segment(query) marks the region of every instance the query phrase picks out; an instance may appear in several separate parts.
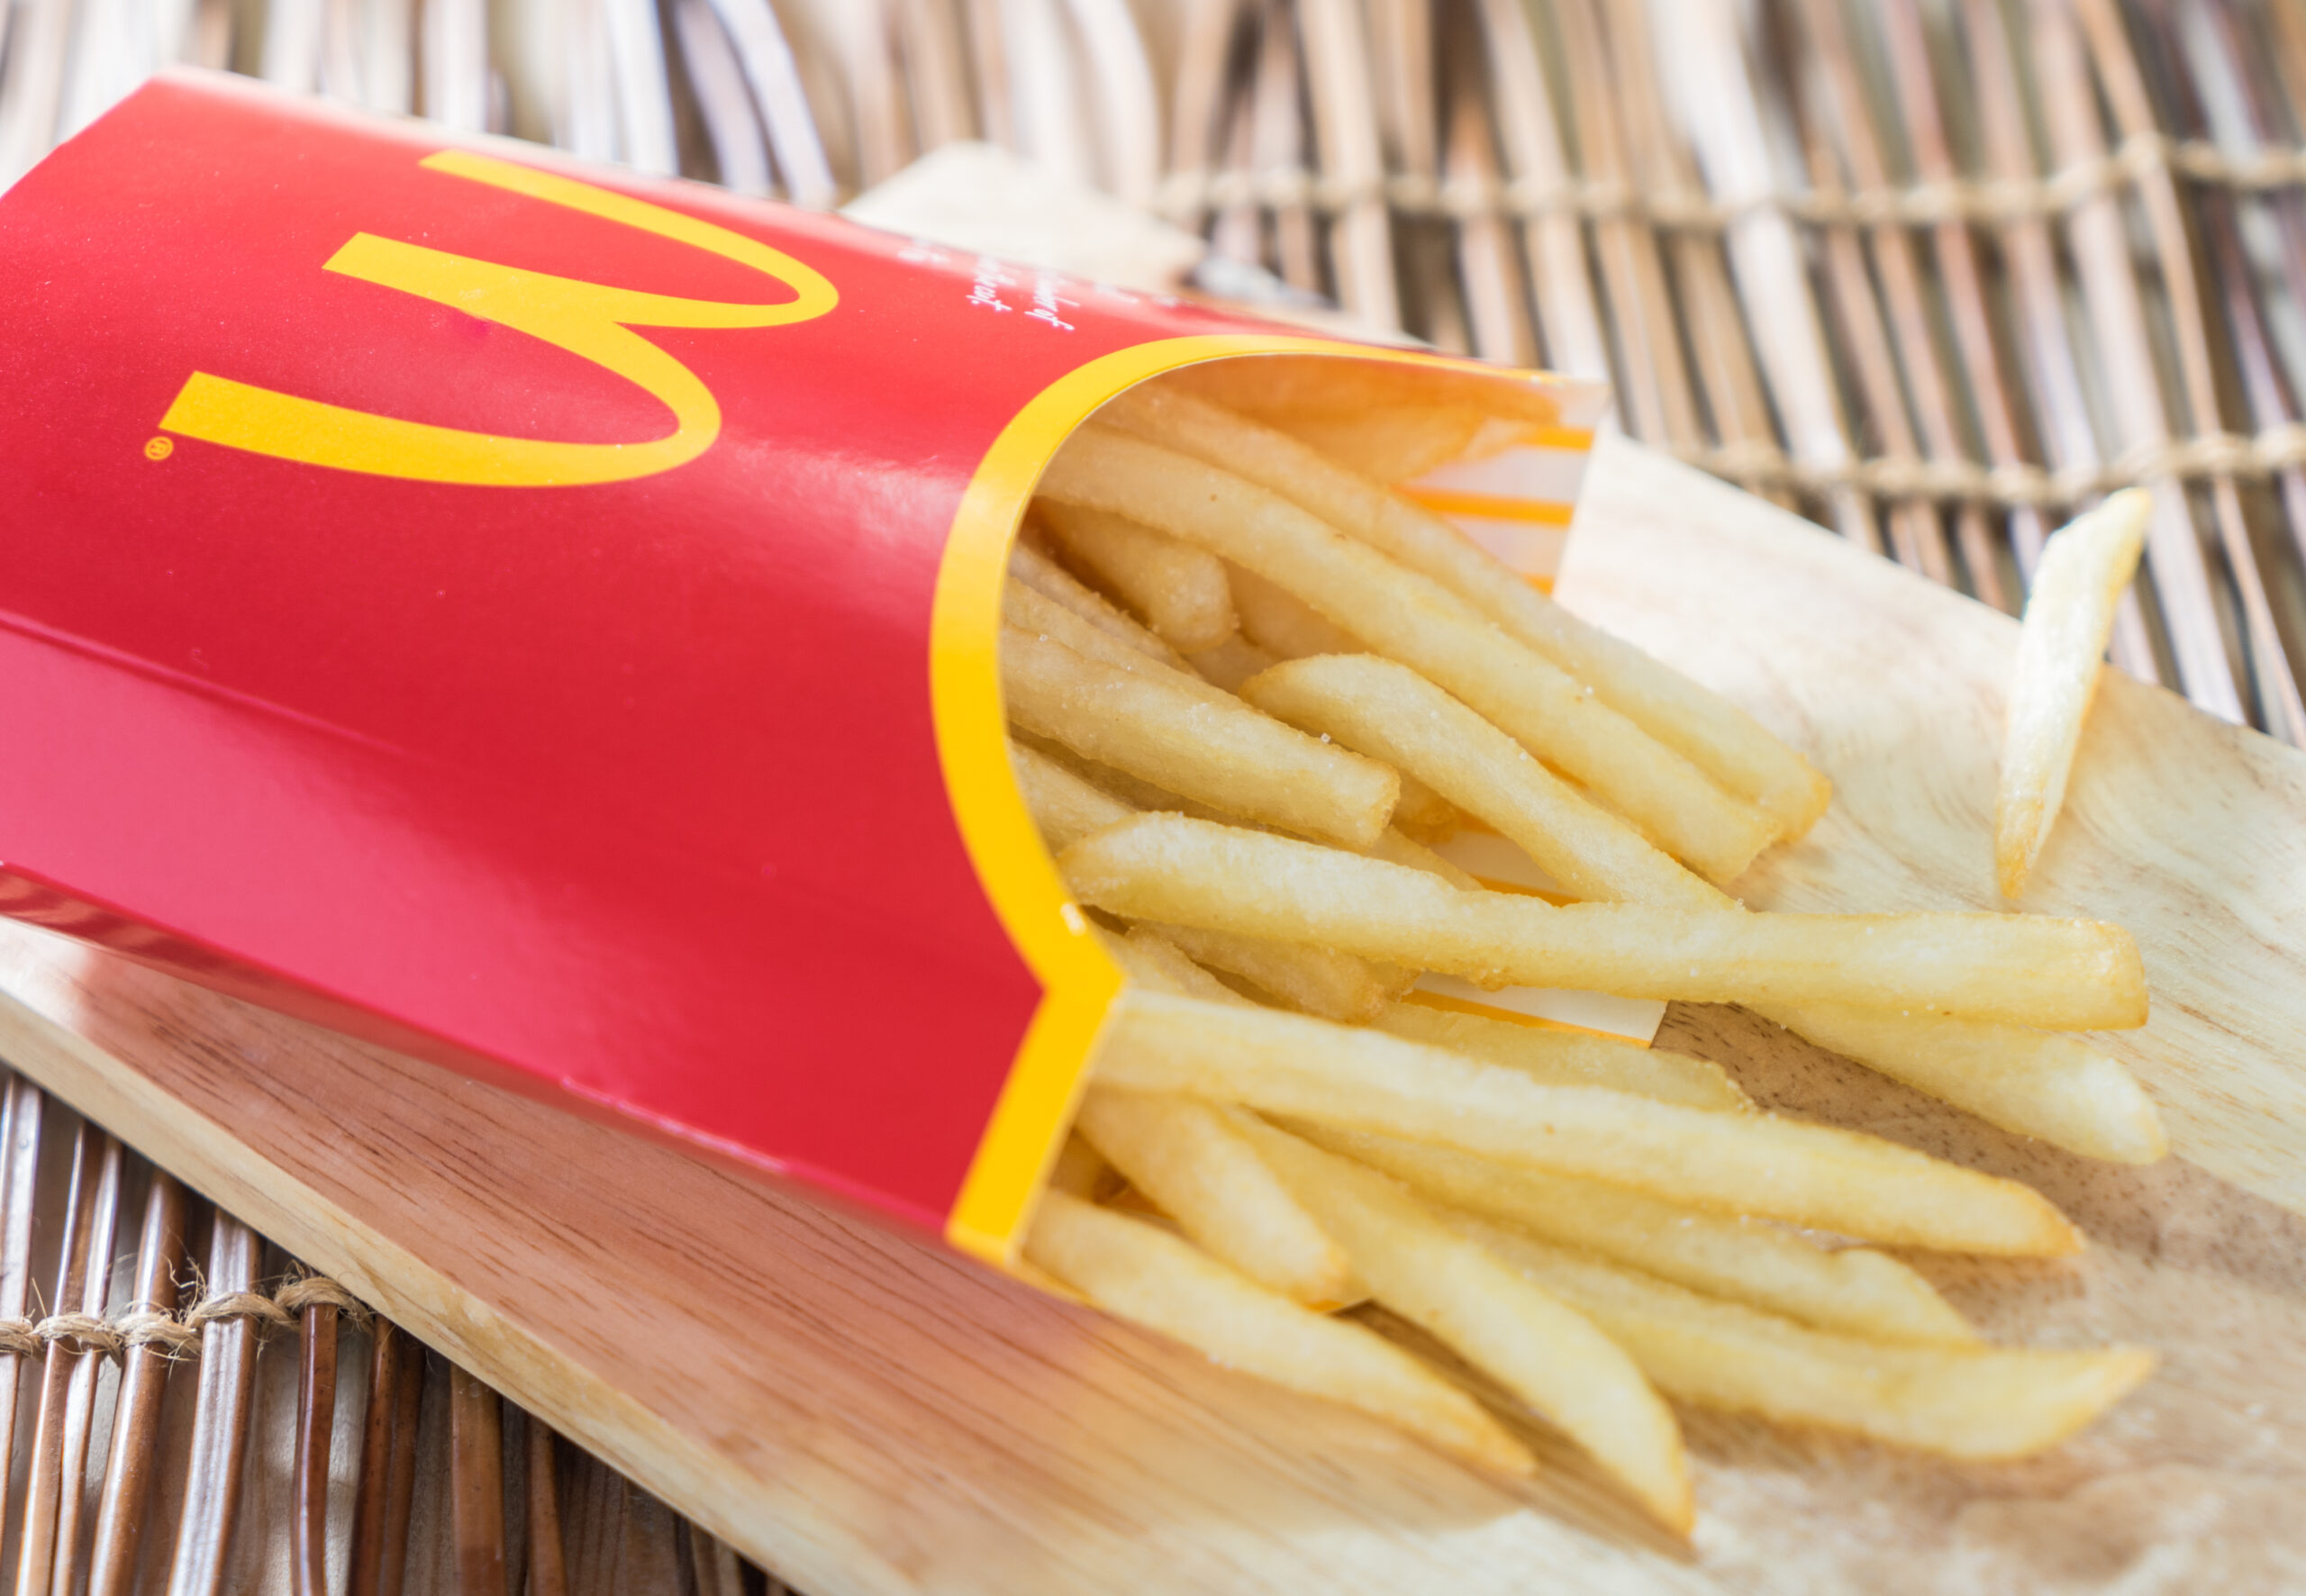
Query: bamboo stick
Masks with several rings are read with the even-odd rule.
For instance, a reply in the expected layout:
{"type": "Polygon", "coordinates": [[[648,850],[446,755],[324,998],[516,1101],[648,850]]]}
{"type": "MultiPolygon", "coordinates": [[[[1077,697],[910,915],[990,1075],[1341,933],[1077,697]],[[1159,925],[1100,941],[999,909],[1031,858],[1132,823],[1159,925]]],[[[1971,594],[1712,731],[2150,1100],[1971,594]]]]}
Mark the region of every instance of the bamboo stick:
{"type": "MultiPolygon", "coordinates": [[[[1267,0],[1262,15],[1253,94],[1254,105],[1253,169],[1259,177],[1302,176],[1306,168],[1297,29],[1285,0],[1267,0]]],[[[1321,287],[1316,222],[1311,206],[1302,195],[1276,205],[1274,213],[1275,252],[1279,274],[1290,286],[1314,293],[1321,287]]]]}
{"type": "MultiPolygon", "coordinates": [[[[1492,90],[1510,186],[1517,194],[1554,195],[1567,200],[1575,180],[1561,142],[1549,85],[1523,0],[1479,0],[1478,15],[1493,73],[1492,90]]],[[[1607,335],[1588,273],[1583,224],[1574,207],[1549,205],[1530,214],[1522,226],[1536,299],[1536,321],[1547,366],[1558,372],[1606,383],[1613,380],[1607,335]]]]}
{"type": "Polygon", "coordinates": [[[450,1365],[451,1492],[458,1596],[507,1596],[500,1400],[493,1390],[458,1365],[450,1365]]]}
{"type": "MultiPolygon", "coordinates": [[[[531,1573],[527,1596],[567,1596],[565,1547],[558,1501],[558,1474],[554,1432],[534,1415],[527,1416],[527,1510],[531,1573]]],[[[735,1586],[731,1586],[731,1596],[741,1596],[735,1586]]],[[[711,1596],[710,1592],[700,1590],[700,1596],[711,1596]]]]}
{"type": "MultiPolygon", "coordinates": [[[[2222,408],[2215,360],[2195,270],[2193,245],[2174,177],[2166,164],[2156,163],[2137,177],[2137,184],[2165,287],[2184,402],[2196,434],[2223,431],[2222,408]]],[[[2234,476],[2222,469],[2211,474],[2210,493],[2215,526],[2239,601],[2249,659],[2266,730],[2293,745],[2306,741],[2306,707],[2274,618],[2234,476]]],[[[2121,17],[2109,0],[2076,0],[2093,59],[2125,143],[2153,138],[2160,131],[2143,76],[2121,17]]]]}
{"type": "Polygon", "coordinates": [[[339,1311],[333,1304],[314,1301],[303,1310],[299,1329],[300,1350],[297,1412],[293,1461],[292,1568],[294,1596],[331,1596],[327,1565],[330,1466],[338,1371],[339,1311]]]}
{"type": "Polygon", "coordinates": [[[1499,181],[1485,85],[1478,69],[1457,73],[1451,104],[1446,175],[1449,188],[1484,197],[1488,203],[1465,208],[1457,217],[1456,233],[1459,276],[1472,350],[1481,358],[1515,367],[1534,366],[1537,357],[1527,310],[1529,295],[1510,227],[1494,204],[1499,181]]]}
{"type": "MultiPolygon", "coordinates": [[[[2124,450],[2151,458],[2165,453],[2173,438],[2118,201],[2111,191],[2087,195],[2072,211],[2067,222],[2080,287],[2104,370],[2106,393],[2124,450]]],[[[2245,719],[2219,618],[2210,576],[2182,484],[2165,473],[2147,479],[2156,494],[2147,560],[2182,685],[2195,704],[2232,721],[2245,719]]],[[[2080,39],[2064,0],[2031,0],[2032,59],[2058,164],[2077,167],[2105,161],[2109,155],[2080,39]]]]}
{"type": "Polygon", "coordinates": [[[1394,269],[1391,219],[1383,190],[1385,169],[1376,130],[1369,60],[1354,0],[1298,0],[1296,11],[1322,174],[1338,190],[1342,203],[1330,223],[1330,254],[1338,286],[1338,298],[1350,313],[1375,326],[1394,331],[1403,324],[1394,269]]]}
{"type": "MultiPolygon", "coordinates": [[[[38,1090],[20,1077],[8,1077],[5,1119],[5,1188],[0,1188],[0,1319],[23,1322],[31,1293],[32,1255],[44,1101],[38,1090]]],[[[19,1352],[0,1352],[0,1460],[13,1459],[15,1447],[23,1357],[19,1352]]],[[[6,1522],[14,1475],[13,1469],[0,1465],[0,1525],[6,1522]]]]}
{"type": "MultiPolygon", "coordinates": [[[[162,1441],[163,1404],[171,1367],[171,1351],[158,1341],[130,1347],[126,1352],[99,1507],[86,1596],[130,1596],[136,1580],[154,1468],[162,1441]]],[[[174,1313],[178,1301],[177,1278],[183,1268],[189,1204],[182,1185],[162,1171],[154,1170],[147,1195],[130,1312],[174,1313]]]]}
{"type": "Polygon", "coordinates": [[[1234,46],[1241,17],[1241,0],[1185,0],[1171,104],[1168,161],[1170,177],[1161,209],[1167,220],[1185,230],[1198,231],[1207,219],[1207,187],[1218,166],[1220,154],[1231,149],[1238,119],[1229,107],[1234,46]]]}
{"type": "Polygon", "coordinates": [[[1704,440],[1656,236],[1634,203],[1633,176],[1613,86],[1621,78],[1608,56],[1593,0],[1557,0],[1554,13],[1563,49],[1566,83],[1584,177],[1621,202],[1596,217],[1593,232],[1626,387],[1631,431],[1685,455],[1702,449],[1704,440]]]}
{"type": "Polygon", "coordinates": [[[1832,524],[1848,540],[1878,553],[1884,546],[1867,495],[1845,478],[1856,464],[1800,239],[1787,217],[1774,204],[1777,189],[1764,119],[1747,62],[1746,45],[1731,10],[1706,0],[1663,0],[1659,11],[1677,48],[1659,59],[1677,74],[1670,97],[1682,110],[1711,200],[1732,213],[1724,239],[1737,288],[1755,333],[1756,351],[1795,463],[1830,480],[1824,494],[1832,524]]]}
{"type": "MultiPolygon", "coordinates": [[[[184,1501],[168,1589],[168,1596],[220,1596],[240,1508],[259,1326],[246,1316],[211,1319],[204,1328],[198,1396],[184,1501]]],[[[260,1241],[253,1232],[220,1210],[215,1213],[206,1274],[210,1300],[229,1298],[254,1289],[260,1241]]]]}

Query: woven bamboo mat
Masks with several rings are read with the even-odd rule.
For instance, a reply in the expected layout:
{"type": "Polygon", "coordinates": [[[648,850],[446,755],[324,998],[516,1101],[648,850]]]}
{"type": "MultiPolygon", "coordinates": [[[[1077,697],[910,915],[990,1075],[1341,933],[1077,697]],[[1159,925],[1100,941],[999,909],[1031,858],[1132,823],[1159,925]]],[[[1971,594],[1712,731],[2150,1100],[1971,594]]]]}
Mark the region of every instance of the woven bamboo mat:
{"type": "MultiPolygon", "coordinates": [[[[986,139],[1206,238],[1197,285],[1285,311],[1320,303],[1453,350],[1609,379],[1618,424],[1986,603],[2014,611],[2047,530],[2118,484],[2157,486],[2147,569],[2115,637],[2116,663],[2229,719],[2306,744],[2306,0],[13,0],[0,38],[0,182],[10,181],[163,63],[183,60],[262,76],[286,87],[830,208],[949,141],[986,139]]],[[[329,1531],[361,1593],[406,1513],[406,1589],[553,1590],[536,1511],[557,1501],[567,1589],[719,1591],[746,1572],[605,1469],[548,1443],[445,1367],[285,1283],[287,1260],[187,1199],[178,1272],[204,1270],[172,1324],[208,1301],[199,1371],[172,1364],[157,1418],[122,1428],[129,1374],[163,1356],[177,1332],[131,1318],[145,1244],[98,1289],[57,1269],[74,1167],[120,1162],[95,1204],[124,1249],[167,1185],[50,1107],[24,1170],[38,1201],[0,1209],[0,1354],[19,1365],[5,1558],[97,1558],[120,1468],[102,1437],[142,1437],[152,1501],[133,1588],[183,1592],[292,1588],[299,1359],[327,1340],[313,1313],[337,1319],[329,1531]],[[386,1379],[395,1370],[389,1469],[354,1467],[386,1379]],[[231,1521],[232,1544],[171,1582],[168,1558],[231,1521]],[[48,1379],[66,1386],[54,1446],[37,1420],[48,1379]],[[19,1528],[45,1513],[72,1532],[50,1545],[19,1528]],[[558,1492],[532,1492],[531,1460],[558,1463],[558,1492]],[[392,1532],[353,1556],[367,1511],[392,1532]],[[243,1457],[237,1512],[221,1472],[243,1457]],[[503,1525],[504,1586],[485,1531],[503,1525]]]]}

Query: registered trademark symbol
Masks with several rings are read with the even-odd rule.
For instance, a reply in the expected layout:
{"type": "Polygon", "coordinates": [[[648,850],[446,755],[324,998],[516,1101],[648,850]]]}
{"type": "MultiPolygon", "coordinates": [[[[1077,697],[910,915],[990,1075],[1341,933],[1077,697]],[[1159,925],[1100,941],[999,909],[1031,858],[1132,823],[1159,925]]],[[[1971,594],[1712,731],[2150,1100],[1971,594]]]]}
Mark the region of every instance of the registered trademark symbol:
{"type": "Polygon", "coordinates": [[[155,461],[166,459],[173,452],[173,440],[166,436],[154,436],[145,444],[143,451],[147,458],[155,461]]]}

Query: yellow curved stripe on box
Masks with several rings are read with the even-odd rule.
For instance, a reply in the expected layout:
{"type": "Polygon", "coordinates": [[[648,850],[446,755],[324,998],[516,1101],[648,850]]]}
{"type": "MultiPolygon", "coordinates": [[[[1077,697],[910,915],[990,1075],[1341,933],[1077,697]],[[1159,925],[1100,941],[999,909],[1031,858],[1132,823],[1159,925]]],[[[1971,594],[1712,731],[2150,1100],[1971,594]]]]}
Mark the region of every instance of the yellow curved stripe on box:
{"type": "Polygon", "coordinates": [[[1266,354],[1325,355],[1445,368],[1494,382],[1499,369],[1434,356],[1281,335],[1242,334],[1165,340],[1114,352],[1069,373],[1028,403],[994,440],[964,494],[943,555],[933,601],[931,643],[932,710],[940,765],[966,848],[998,917],[1044,991],[947,1221],[946,1237],[957,1248],[1004,1269],[1013,1269],[1023,1227],[1072,1117],[1101,1027],[1121,984],[1121,973],[1065,890],[1030,820],[1008,763],[997,656],[1002,587],[1014,532],[1043,468],[1067,438],[1096,408],[1122,391],[1161,372],[1225,357],[1266,354]]]}

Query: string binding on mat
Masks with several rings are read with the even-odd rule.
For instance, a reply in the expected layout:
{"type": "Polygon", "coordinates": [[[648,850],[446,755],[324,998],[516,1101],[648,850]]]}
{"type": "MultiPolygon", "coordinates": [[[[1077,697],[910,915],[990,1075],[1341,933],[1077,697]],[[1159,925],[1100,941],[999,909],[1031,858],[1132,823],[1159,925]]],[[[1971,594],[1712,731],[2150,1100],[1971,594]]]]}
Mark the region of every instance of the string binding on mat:
{"type": "Polygon", "coordinates": [[[52,1345],[77,1355],[95,1354],[115,1362],[135,1348],[153,1346],[172,1361],[198,1356],[204,1328],[213,1323],[255,1321],[260,1331],[290,1327],[304,1310],[315,1306],[332,1307],[357,1323],[365,1323],[371,1314],[368,1307],[334,1281],[320,1275],[302,1275],[287,1281],[270,1295],[248,1291],[207,1296],[179,1317],[141,1306],[110,1319],[82,1313],[54,1313],[35,1321],[22,1318],[0,1319],[0,1356],[41,1356],[52,1345]]]}

